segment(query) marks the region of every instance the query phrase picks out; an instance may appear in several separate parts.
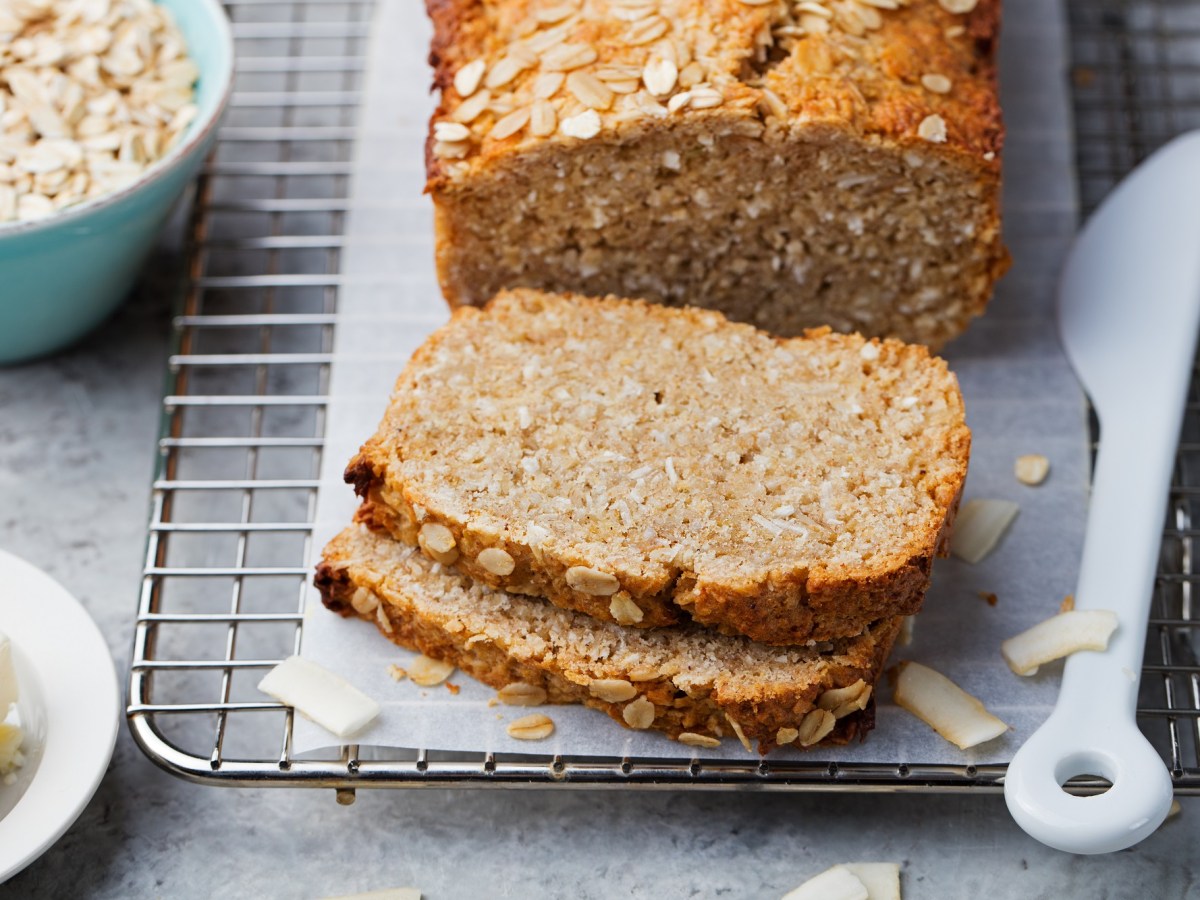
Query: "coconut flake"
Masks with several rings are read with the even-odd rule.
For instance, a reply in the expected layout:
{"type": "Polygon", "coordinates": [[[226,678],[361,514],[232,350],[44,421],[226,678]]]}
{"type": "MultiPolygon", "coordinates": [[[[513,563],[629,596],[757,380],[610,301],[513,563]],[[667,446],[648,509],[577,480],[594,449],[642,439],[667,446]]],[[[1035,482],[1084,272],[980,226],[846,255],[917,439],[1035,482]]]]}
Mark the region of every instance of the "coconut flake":
{"type": "Polygon", "coordinates": [[[964,504],[955,521],[951,547],[952,554],[972,564],[976,564],[992,552],[1019,512],[1019,505],[1010,501],[990,499],[973,499],[964,504]]]}
{"type": "Polygon", "coordinates": [[[1074,610],[1060,613],[1001,643],[1001,654],[1014,673],[1023,676],[1035,674],[1041,665],[1082,650],[1103,651],[1107,649],[1109,639],[1118,626],[1118,617],[1114,612],[1107,610],[1074,610]]]}
{"type": "Polygon", "coordinates": [[[964,691],[943,675],[921,664],[906,661],[901,663],[893,698],[896,704],[924,721],[940,735],[961,749],[967,749],[1000,736],[1008,730],[1008,725],[987,711],[981,701],[964,691]]]}

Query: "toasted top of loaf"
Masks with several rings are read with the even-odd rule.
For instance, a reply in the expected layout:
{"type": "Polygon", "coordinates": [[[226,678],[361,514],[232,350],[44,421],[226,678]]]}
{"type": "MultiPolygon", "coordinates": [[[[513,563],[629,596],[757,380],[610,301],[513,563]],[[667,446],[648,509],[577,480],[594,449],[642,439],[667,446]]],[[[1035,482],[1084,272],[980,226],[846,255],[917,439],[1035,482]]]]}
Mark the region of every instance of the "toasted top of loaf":
{"type": "MultiPolygon", "coordinates": [[[[516,291],[501,294],[483,311],[464,307],[417,351],[399,380],[382,424],[346,472],[359,491],[400,512],[399,536],[434,556],[519,592],[603,599],[617,621],[623,602],[669,598],[703,621],[779,644],[811,639],[813,614],[845,619],[862,597],[922,592],[965,477],[970,440],[956,379],[922,347],[818,331],[783,341],[709,311],[667,308],[635,301],[516,291]],[[790,619],[802,612],[807,625],[793,632],[790,619]]],[[[840,633],[861,631],[861,617],[840,633]]]]}
{"type": "Polygon", "coordinates": [[[588,693],[589,686],[612,680],[633,683],[627,701],[646,695],[655,702],[655,726],[671,732],[719,729],[726,716],[737,721],[748,736],[770,748],[780,727],[797,727],[826,691],[875,681],[899,628],[898,619],[879,623],[858,636],[806,648],[767,647],[739,637],[724,636],[692,625],[646,631],[625,629],[530,598],[495,591],[426,558],[411,548],[354,525],[340,534],[325,549],[316,580],[329,607],[375,621],[395,641],[452,662],[495,688],[520,680],[549,687],[553,702],[587,702],[620,717],[621,708],[588,693]],[[719,715],[719,722],[687,721],[672,713],[688,707],[719,715]],[[388,605],[382,611],[363,591],[388,605]]]}
{"type": "Polygon", "coordinates": [[[869,3],[862,0],[821,0],[796,4],[774,0],[426,0],[436,29],[431,56],[442,97],[429,147],[430,177],[434,186],[456,181],[494,160],[535,144],[572,143],[698,117],[712,121],[713,130],[777,139],[794,131],[826,125],[869,139],[974,159],[982,169],[997,170],[1002,133],[995,81],[994,48],[999,22],[1000,0],[921,0],[869,3]]]}

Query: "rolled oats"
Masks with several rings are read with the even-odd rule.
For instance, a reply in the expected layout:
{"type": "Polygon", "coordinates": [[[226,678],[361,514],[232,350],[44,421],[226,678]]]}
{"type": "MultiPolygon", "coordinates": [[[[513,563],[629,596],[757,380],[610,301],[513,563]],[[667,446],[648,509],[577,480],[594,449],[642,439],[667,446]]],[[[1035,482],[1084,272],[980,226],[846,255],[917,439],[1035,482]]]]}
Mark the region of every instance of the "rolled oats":
{"type": "Polygon", "coordinates": [[[554,732],[555,726],[553,720],[542,714],[533,714],[513,721],[507,726],[506,730],[509,736],[519,740],[541,740],[547,738],[554,732]]]}
{"type": "Polygon", "coordinates": [[[509,553],[500,548],[493,547],[482,550],[477,557],[478,562],[485,570],[494,575],[503,577],[512,574],[515,568],[515,560],[509,553]]]}
{"type": "Polygon", "coordinates": [[[198,113],[193,87],[199,76],[197,65],[186,56],[185,42],[167,8],[141,0],[0,0],[0,164],[12,167],[15,175],[0,182],[12,184],[19,200],[0,193],[0,221],[41,218],[78,202],[113,192],[137,180],[141,172],[171,151],[198,113]]]}
{"type": "Polygon", "coordinates": [[[631,682],[623,679],[596,679],[589,684],[589,693],[593,696],[608,702],[626,702],[636,696],[637,690],[631,682]]]}
{"type": "Polygon", "coordinates": [[[409,678],[415,683],[424,687],[436,686],[447,680],[456,668],[453,664],[421,655],[410,664],[408,671],[409,678]]]}
{"type": "Polygon", "coordinates": [[[625,706],[622,712],[623,721],[631,728],[641,730],[650,728],[655,719],[656,711],[653,703],[644,696],[636,699],[625,706]]]}
{"type": "Polygon", "coordinates": [[[719,747],[720,743],[719,739],[704,735],[688,732],[683,732],[678,737],[679,742],[687,745],[709,749],[719,747]]]}
{"type": "Polygon", "coordinates": [[[505,686],[496,693],[498,698],[503,704],[511,706],[531,707],[543,705],[549,699],[546,690],[539,686],[520,682],[516,682],[505,686]]]}

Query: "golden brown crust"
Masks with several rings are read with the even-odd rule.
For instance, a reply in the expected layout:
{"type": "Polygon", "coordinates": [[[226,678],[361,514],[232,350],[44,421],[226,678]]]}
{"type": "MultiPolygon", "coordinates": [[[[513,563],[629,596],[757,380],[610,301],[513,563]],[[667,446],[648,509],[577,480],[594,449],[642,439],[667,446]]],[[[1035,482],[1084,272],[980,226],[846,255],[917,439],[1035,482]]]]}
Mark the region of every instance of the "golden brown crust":
{"type": "MultiPolygon", "coordinates": [[[[1003,132],[997,93],[995,51],[1000,24],[1000,0],[982,0],[966,16],[949,13],[935,0],[916,0],[898,9],[879,11],[879,25],[856,34],[846,24],[839,4],[827,32],[810,30],[798,37],[780,36],[778,28],[791,22],[784,4],[748,5],[737,0],[688,0],[660,5],[662,17],[669,25],[662,39],[641,44],[628,43],[629,23],[619,17],[620,4],[593,0],[586,15],[567,28],[563,42],[590,45],[596,58],[576,71],[593,72],[623,64],[641,69],[650,57],[662,54],[667,39],[688,47],[686,57],[702,63],[705,80],[723,92],[723,102],[715,108],[676,110],[675,115],[711,119],[717,131],[734,118],[769,124],[774,117],[764,99],[764,88],[774,93],[789,111],[783,126],[792,133],[820,123],[841,126],[860,138],[950,156],[976,168],[981,178],[998,175],[1003,132]],[[934,144],[917,135],[920,122],[933,114],[946,122],[946,141],[934,144]],[[938,74],[950,79],[950,91],[938,94],[922,85],[922,76],[938,74]],[[765,53],[761,48],[774,23],[775,32],[765,53]]],[[[539,8],[551,5],[537,0],[507,0],[487,6],[478,0],[426,0],[435,31],[430,56],[434,87],[444,92],[432,122],[449,121],[464,99],[452,86],[454,75],[467,63],[483,59],[490,67],[531,34],[522,34],[539,8]]],[[[570,137],[534,138],[527,130],[498,141],[486,135],[501,116],[488,110],[470,124],[475,133],[466,167],[432,157],[428,187],[434,191],[532,143],[547,140],[571,142],[570,137]]],[[[545,68],[535,62],[494,93],[510,107],[530,101],[534,78],[545,68]]],[[[552,99],[568,114],[583,109],[562,87],[552,99]]],[[[618,103],[601,113],[607,127],[625,127],[618,103]]],[[[853,0],[844,5],[858,13],[853,0]]]]}
{"type": "Polygon", "coordinates": [[[700,304],[787,336],[816,324],[941,347],[982,313],[1010,260],[1000,238],[1000,155],[1004,138],[996,86],[995,48],[1000,16],[999,0],[981,0],[968,15],[951,14],[935,0],[916,0],[887,11],[853,0],[814,0],[794,7],[782,0],[543,0],[432,0],[434,81],[442,96],[427,142],[427,191],[434,195],[436,268],[448,303],[481,305],[501,288],[521,287],[636,296],[671,305],[700,304]],[[671,68],[665,91],[649,72],[668,62],[671,68]],[[553,59],[564,47],[581,51],[573,63],[553,59]]]}
{"type": "MultiPolygon", "coordinates": [[[[737,734],[729,720],[735,720],[747,739],[757,743],[762,754],[776,747],[780,728],[795,728],[818,704],[824,692],[862,682],[874,685],[900,629],[900,618],[878,623],[864,636],[839,643],[823,658],[806,651],[792,678],[780,680],[734,672],[727,678],[687,681],[671,675],[625,671],[579,659],[576,649],[549,636],[547,645],[535,655],[512,647],[501,632],[511,624],[497,618],[514,610],[512,628],[520,632],[520,609],[539,606],[541,601],[514,597],[504,604],[504,613],[488,612],[491,635],[472,630],[482,626],[466,617],[441,616],[437,603],[422,602],[422,593],[455,591],[439,581],[428,585],[428,563],[416,558],[417,568],[405,568],[405,556],[385,547],[386,539],[367,539],[353,527],[330,543],[313,579],[328,609],[374,623],[386,637],[399,645],[451,663],[496,690],[517,682],[544,688],[551,703],[577,703],[601,710],[625,726],[624,709],[642,697],[654,704],[653,728],[676,738],[686,732],[727,739],[737,734]],[[629,680],[636,692],[626,700],[612,703],[591,694],[589,678],[629,680]]],[[[566,623],[561,632],[579,641],[610,642],[614,651],[627,649],[628,642],[618,630],[570,612],[554,614],[566,623]]],[[[844,744],[870,730],[874,722],[873,696],[864,709],[840,716],[833,731],[815,746],[844,744]]],[[[669,630],[684,635],[700,633],[691,625],[669,630]]],[[[740,638],[715,639],[733,643],[735,652],[746,643],[740,638]]],[[[655,641],[664,644],[665,630],[655,641]]]]}
{"type": "MultiPolygon", "coordinates": [[[[516,317],[551,308],[585,322],[589,311],[626,315],[631,335],[652,330],[650,322],[686,323],[700,333],[755,335],[752,329],[722,321],[712,312],[670,309],[638,302],[514,292],[499,297],[485,312],[464,309],[420,347],[397,382],[394,398],[376,435],[366,442],[346,470],[346,477],[364,501],[356,520],[410,545],[417,545],[421,527],[435,523],[453,536],[454,565],[476,580],[506,591],[544,597],[560,607],[626,625],[661,627],[688,618],[727,633],[742,634],[762,643],[788,645],[858,634],[871,621],[918,612],[928,586],[934,554],[945,553],[948,528],[958,506],[971,445],[955,380],[942,361],[931,357],[925,348],[888,342],[879,345],[893,366],[880,379],[897,379],[906,366],[924,374],[938,394],[924,399],[948,403],[948,419],[913,441],[911,452],[924,454],[926,470],[917,476],[931,506],[894,547],[873,548],[875,556],[854,565],[783,560],[736,577],[716,576],[683,564],[652,565],[644,555],[621,562],[599,561],[587,548],[573,542],[535,545],[521,527],[517,511],[504,513],[504,526],[491,525],[484,507],[467,516],[446,508],[446,486],[426,478],[415,482],[400,475],[401,462],[422,452],[410,433],[414,420],[424,416],[419,383],[441,353],[455,353],[464,333],[456,326],[480,324],[488,316],[516,317]],[[641,621],[614,618],[613,591],[598,595],[576,589],[567,573],[577,566],[613,572],[621,593],[641,610],[641,621]],[[490,547],[503,551],[513,562],[512,570],[501,575],[482,566],[480,552],[490,547]]],[[[863,339],[815,329],[798,339],[769,339],[770,344],[858,359],[863,339]]],[[[880,383],[878,391],[915,391],[912,382],[880,383]]],[[[703,419],[714,410],[692,408],[688,415],[703,419]]],[[[877,452],[876,447],[861,447],[857,452],[877,452]]],[[[477,392],[464,384],[472,400],[477,392]]]]}

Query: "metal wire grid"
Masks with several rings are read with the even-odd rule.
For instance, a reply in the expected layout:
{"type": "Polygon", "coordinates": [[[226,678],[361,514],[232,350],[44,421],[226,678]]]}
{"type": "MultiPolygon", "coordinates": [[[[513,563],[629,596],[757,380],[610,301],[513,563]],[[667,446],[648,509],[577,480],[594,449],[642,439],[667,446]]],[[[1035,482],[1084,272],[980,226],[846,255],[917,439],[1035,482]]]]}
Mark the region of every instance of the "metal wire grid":
{"type": "MultiPolygon", "coordinates": [[[[1078,173],[1082,210],[1089,213],[1125,173],[1174,136],[1200,126],[1200,5],[1188,0],[1109,0],[1099,3],[1082,0],[1068,4],[1072,37],[1078,173]]],[[[1197,558],[1200,514],[1200,370],[1194,373],[1175,470],[1144,663],[1138,720],[1144,732],[1161,750],[1179,789],[1200,790],[1200,674],[1196,641],[1200,627],[1200,606],[1195,595],[1200,579],[1197,558]]]]}
{"type": "MultiPolygon", "coordinates": [[[[292,711],[264,700],[254,687],[264,670],[298,649],[325,417],[325,409],[355,128],[373,0],[226,0],[238,45],[239,70],[233,104],[215,156],[200,181],[192,222],[187,286],[175,333],[131,671],[128,716],[135,739],[155,762],[184,778],[222,785],[334,787],[347,803],[356,787],[538,785],[884,791],[999,790],[1003,766],[868,765],[827,762],[709,762],[396,751],[347,745],[333,758],[296,757],[291,751],[292,711]]],[[[1089,208],[1125,170],[1178,129],[1182,113],[1164,101],[1174,59],[1164,46],[1190,33],[1200,46],[1200,23],[1184,27],[1167,16],[1185,4],[1080,3],[1071,6],[1076,43],[1081,189],[1089,208]],[[1158,106],[1144,104],[1141,65],[1151,66],[1158,106]]],[[[1161,745],[1181,789],[1200,789],[1200,669],[1191,653],[1192,540],[1191,501],[1200,495],[1200,406],[1199,401],[1189,411],[1155,617],[1147,659],[1143,725],[1161,745]]],[[[1186,71],[1200,81],[1200,66],[1186,71]]]]}

